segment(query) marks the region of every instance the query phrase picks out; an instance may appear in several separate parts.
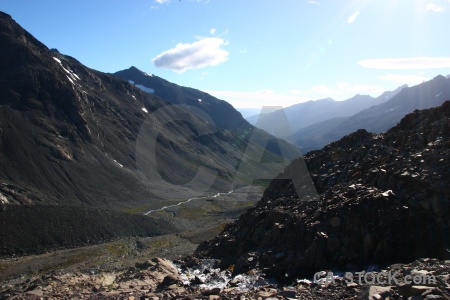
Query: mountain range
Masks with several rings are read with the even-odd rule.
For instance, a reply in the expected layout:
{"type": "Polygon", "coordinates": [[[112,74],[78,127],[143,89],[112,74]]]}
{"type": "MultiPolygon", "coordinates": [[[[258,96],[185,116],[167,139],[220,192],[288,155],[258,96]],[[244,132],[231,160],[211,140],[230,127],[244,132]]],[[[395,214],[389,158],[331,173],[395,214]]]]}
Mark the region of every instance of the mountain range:
{"type": "Polygon", "coordinates": [[[366,95],[356,95],[349,99],[342,101],[338,101],[328,98],[300,103],[266,114],[255,115],[247,118],[250,123],[259,127],[278,136],[286,138],[296,131],[319,122],[338,117],[343,117],[350,116],[362,110],[387,101],[394,96],[406,86],[402,86],[391,92],[386,92],[376,98],[366,95]],[[280,118],[286,118],[289,124],[289,128],[280,127],[280,118]]]}
{"type": "Polygon", "coordinates": [[[382,103],[363,110],[350,116],[333,118],[302,128],[294,133],[286,139],[294,143],[304,152],[315,149],[319,149],[331,142],[336,140],[359,129],[365,129],[370,132],[379,133],[383,132],[394,126],[407,114],[417,109],[426,109],[440,105],[450,98],[450,79],[440,75],[431,80],[412,87],[405,87],[395,91],[392,96],[386,101],[382,103]]]}
{"type": "Polygon", "coordinates": [[[357,95],[347,100],[337,101],[329,98],[301,103],[267,113],[262,112],[258,115],[247,117],[249,122],[276,136],[284,139],[298,146],[302,153],[306,153],[311,150],[320,149],[331,142],[335,141],[348,134],[359,129],[365,129],[371,132],[380,133],[396,125],[402,117],[416,109],[424,109],[441,105],[450,95],[450,74],[446,77],[439,75],[431,80],[412,87],[404,85],[393,91],[385,92],[376,98],[366,95],[357,95]]]}

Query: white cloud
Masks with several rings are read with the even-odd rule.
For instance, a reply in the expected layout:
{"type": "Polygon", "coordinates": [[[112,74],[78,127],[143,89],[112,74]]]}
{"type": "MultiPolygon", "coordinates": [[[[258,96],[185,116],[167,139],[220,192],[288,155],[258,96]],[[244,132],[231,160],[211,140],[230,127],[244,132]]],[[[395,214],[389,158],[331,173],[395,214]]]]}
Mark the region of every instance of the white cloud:
{"type": "Polygon", "coordinates": [[[210,31],[210,34],[214,35],[216,32],[216,28],[212,28],[210,31]]]}
{"type": "Polygon", "coordinates": [[[424,76],[420,74],[414,75],[410,75],[390,74],[386,74],[388,75],[378,76],[378,79],[390,81],[394,81],[396,83],[400,85],[405,84],[407,84],[411,86],[419,84],[425,81],[429,80],[429,78],[424,76]]]}
{"type": "Polygon", "coordinates": [[[351,24],[355,21],[359,14],[359,11],[357,11],[349,17],[347,21],[350,25],[351,24]]]}
{"type": "Polygon", "coordinates": [[[429,11],[438,12],[442,12],[446,10],[447,8],[445,6],[436,4],[434,3],[428,3],[426,7],[426,10],[429,11]]]}
{"type": "Polygon", "coordinates": [[[378,59],[374,59],[362,60],[358,62],[362,67],[378,69],[422,69],[445,68],[450,68],[450,57],[415,57],[411,58],[398,58],[378,59]]]}
{"type": "Polygon", "coordinates": [[[227,44],[226,41],[220,38],[203,38],[190,44],[188,43],[185,44],[181,43],[177,44],[174,48],[168,50],[160,54],[153,59],[154,65],[159,68],[167,68],[180,73],[190,69],[196,69],[210,66],[214,66],[227,61],[229,52],[221,48],[223,46],[227,44]]]}
{"type": "Polygon", "coordinates": [[[320,5],[320,2],[312,0],[310,0],[309,2],[308,0],[308,4],[320,5]]]}
{"type": "Polygon", "coordinates": [[[156,3],[161,4],[167,4],[171,3],[171,0],[155,0],[156,3]]]}

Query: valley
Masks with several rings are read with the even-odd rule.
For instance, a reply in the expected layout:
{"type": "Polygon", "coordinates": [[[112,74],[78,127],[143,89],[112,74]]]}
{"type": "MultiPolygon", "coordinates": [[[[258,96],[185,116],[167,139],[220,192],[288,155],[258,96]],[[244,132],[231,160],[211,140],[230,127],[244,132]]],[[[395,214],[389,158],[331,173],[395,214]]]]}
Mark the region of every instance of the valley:
{"type": "MultiPolygon", "coordinates": [[[[439,75],[412,86],[402,85],[377,97],[358,94],[344,101],[327,98],[299,103],[282,110],[245,118],[235,107],[207,92],[177,84],[133,66],[116,72],[101,72],[84,65],[75,58],[46,46],[7,14],[0,12],[0,299],[262,299],[450,299],[450,76],[439,75]],[[428,275],[434,282],[392,283],[368,281],[391,271],[401,280],[428,275]],[[365,282],[348,282],[347,274],[369,274],[365,282]]],[[[180,45],[153,58],[155,65],[165,63],[175,51],[191,53],[205,41],[200,40],[190,45],[180,45]]],[[[178,65],[175,73],[181,74],[190,68],[178,65]]],[[[217,38],[205,38],[208,43],[218,42],[217,38]]],[[[274,94],[270,89],[256,94],[274,94]]],[[[332,91],[324,86],[315,89],[332,91]]]]}

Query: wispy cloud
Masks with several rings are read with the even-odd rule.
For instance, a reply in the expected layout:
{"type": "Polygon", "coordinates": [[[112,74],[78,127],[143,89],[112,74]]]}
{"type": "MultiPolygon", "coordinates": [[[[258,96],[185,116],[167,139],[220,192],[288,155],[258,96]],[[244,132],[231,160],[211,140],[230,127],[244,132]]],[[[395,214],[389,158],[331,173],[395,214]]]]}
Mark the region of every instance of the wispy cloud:
{"type": "Polygon", "coordinates": [[[446,68],[450,68],[450,57],[414,57],[412,58],[399,58],[377,59],[372,59],[362,60],[357,63],[366,68],[381,69],[423,69],[446,68]]]}
{"type": "Polygon", "coordinates": [[[351,24],[355,21],[359,14],[359,11],[357,11],[351,15],[348,19],[347,21],[350,25],[351,24]]]}
{"type": "Polygon", "coordinates": [[[156,3],[161,4],[166,4],[171,3],[171,0],[154,0],[156,3]]]}
{"type": "Polygon", "coordinates": [[[447,8],[446,6],[433,3],[428,3],[425,9],[428,11],[438,12],[442,12],[446,10],[447,8]]]}
{"type": "Polygon", "coordinates": [[[216,35],[216,30],[217,32],[216,28],[211,28],[210,30],[210,34],[214,35],[215,33],[216,35]]]}
{"type": "Polygon", "coordinates": [[[410,86],[419,84],[425,81],[429,80],[429,78],[421,74],[411,75],[390,74],[389,74],[381,76],[378,76],[378,79],[390,81],[392,81],[400,85],[405,84],[411,85],[410,86]]]}
{"type": "Polygon", "coordinates": [[[319,5],[320,5],[320,2],[312,0],[309,0],[308,3],[308,4],[319,5]]]}
{"type": "Polygon", "coordinates": [[[210,66],[214,66],[227,61],[229,52],[221,48],[228,43],[225,40],[220,38],[209,38],[203,38],[190,44],[188,43],[185,44],[181,43],[177,44],[174,48],[168,50],[160,54],[153,59],[154,65],[159,68],[166,68],[174,71],[180,73],[190,69],[196,69],[210,66]]]}
{"type": "Polygon", "coordinates": [[[309,93],[309,91],[302,90],[296,89],[292,89],[294,90],[290,90],[289,93],[293,95],[303,95],[309,93]]]}

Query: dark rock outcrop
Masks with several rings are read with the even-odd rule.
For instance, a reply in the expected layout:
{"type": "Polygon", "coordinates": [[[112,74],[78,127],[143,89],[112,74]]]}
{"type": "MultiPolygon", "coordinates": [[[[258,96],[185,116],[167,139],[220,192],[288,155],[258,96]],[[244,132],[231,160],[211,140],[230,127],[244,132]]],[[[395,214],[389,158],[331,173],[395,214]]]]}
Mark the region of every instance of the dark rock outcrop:
{"type": "MultiPolygon", "coordinates": [[[[216,239],[200,245],[196,252],[199,257],[220,258],[223,266],[233,265],[236,273],[255,268],[261,269],[267,274],[282,280],[289,280],[299,275],[310,275],[314,272],[328,268],[340,268],[411,260],[421,257],[447,258],[450,246],[449,215],[450,181],[450,102],[445,102],[441,107],[410,113],[396,126],[382,134],[371,134],[364,130],[359,130],[319,150],[308,153],[304,158],[320,197],[321,201],[306,201],[298,196],[290,181],[274,180],[266,190],[260,202],[223,231],[216,239]]],[[[292,172],[300,167],[296,159],[286,170],[292,172]]]]}

